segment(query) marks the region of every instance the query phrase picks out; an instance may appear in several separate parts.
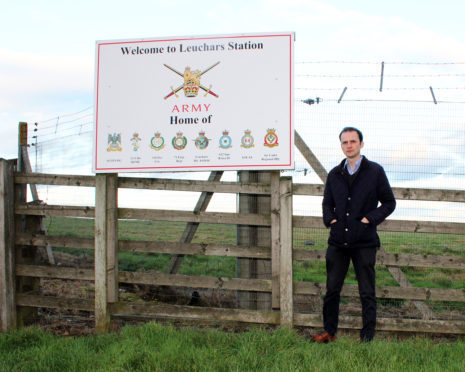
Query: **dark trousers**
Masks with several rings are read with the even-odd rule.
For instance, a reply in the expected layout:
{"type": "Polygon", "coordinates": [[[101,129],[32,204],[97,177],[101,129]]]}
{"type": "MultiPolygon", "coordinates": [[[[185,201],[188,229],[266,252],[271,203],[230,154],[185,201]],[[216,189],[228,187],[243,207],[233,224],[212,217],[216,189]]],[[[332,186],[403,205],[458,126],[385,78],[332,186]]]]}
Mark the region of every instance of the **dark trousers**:
{"type": "Polygon", "coordinates": [[[376,321],[375,269],[376,254],[377,248],[346,249],[342,249],[329,245],[326,255],[327,287],[323,308],[324,328],[330,335],[335,335],[337,331],[339,314],[340,294],[348,269],[351,260],[352,260],[358,283],[358,287],[362,306],[362,313],[363,325],[360,335],[361,340],[366,341],[370,341],[374,337],[376,321]]]}

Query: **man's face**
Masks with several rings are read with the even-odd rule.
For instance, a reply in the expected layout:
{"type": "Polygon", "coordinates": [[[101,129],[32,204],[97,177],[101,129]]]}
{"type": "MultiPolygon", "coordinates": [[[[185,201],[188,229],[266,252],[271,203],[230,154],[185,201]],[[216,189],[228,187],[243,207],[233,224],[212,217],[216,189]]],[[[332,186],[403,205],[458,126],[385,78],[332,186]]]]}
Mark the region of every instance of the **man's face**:
{"type": "Polygon", "coordinates": [[[363,147],[364,143],[360,141],[357,131],[348,131],[341,134],[341,148],[345,156],[350,159],[357,158],[360,156],[360,151],[363,147]]]}

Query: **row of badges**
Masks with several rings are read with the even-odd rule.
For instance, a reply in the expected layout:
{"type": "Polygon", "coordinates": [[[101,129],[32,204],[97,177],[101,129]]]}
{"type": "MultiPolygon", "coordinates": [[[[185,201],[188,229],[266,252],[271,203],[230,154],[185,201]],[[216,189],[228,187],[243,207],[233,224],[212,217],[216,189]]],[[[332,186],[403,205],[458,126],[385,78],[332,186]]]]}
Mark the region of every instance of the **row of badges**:
{"type": "MultiPolygon", "coordinates": [[[[108,134],[108,144],[107,151],[122,151],[121,140],[121,133],[108,134]]],[[[171,140],[171,144],[175,150],[183,150],[189,142],[182,132],[178,132],[171,140]]],[[[154,150],[159,151],[166,147],[165,138],[157,131],[151,139],[149,146],[154,150]]],[[[264,138],[264,146],[272,148],[271,147],[279,146],[278,139],[275,129],[267,129],[267,132],[264,138]]],[[[241,147],[247,149],[254,147],[254,138],[251,130],[245,130],[241,140],[241,147]]],[[[206,149],[209,145],[211,140],[206,137],[204,131],[200,131],[198,136],[194,141],[196,147],[201,150],[206,149]]],[[[232,147],[232,140],[229,135],[229,131],[225,130],[219,140],[219,147],[223,149],[228,149],[232,147]]],[[[142,139],[140,138],[138,133],[134,133],[132,138],[130,140],[133,151],[138,151],[142,139]]]]}

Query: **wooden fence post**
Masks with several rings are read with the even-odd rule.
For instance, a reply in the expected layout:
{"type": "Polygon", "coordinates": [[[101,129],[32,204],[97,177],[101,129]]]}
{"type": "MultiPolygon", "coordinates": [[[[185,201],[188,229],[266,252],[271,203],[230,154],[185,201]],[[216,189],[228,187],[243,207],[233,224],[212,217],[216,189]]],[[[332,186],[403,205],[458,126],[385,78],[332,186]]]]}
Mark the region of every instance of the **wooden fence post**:
{"type": "Polygon", "coordinates": [[[292,328],[293,324],[293,260],[292,256],[293,244],[293,233],[292,216],[293,212],[292,205],[292,177],[282,177],[280,184],[280,270],[280,305],[281,313],[280,322],[282,326],[292,328]]]}
{"type": "MultiPolygon", "coordinates": [[[[15,220],[14,225],[15,229],[15,233],[21,233],[25,232],[34,233],[41,233],[41,217],[28,215],[15,215],[15,220]]],[[[15,248],[15,265],[21,265],[23,264],[30,265],[38,264],[41,260],[36,247],[24,245],[17,245],[15,248]]],[[[23,155],[27,149],[28,124],[25,122],[19,122],[18,129],[18,157],[15,170],[19,173],[25,173],[25,163],[23,155]]],[[[16,277],[16,295],[23,293],[30,293],[37,292],[40,287],[40,278],[28,277],[16,277]]],[[[19,307],[16,311],[17,327],[22,327],[27,324],[32,323],[37,316],[38,312],[37,308],[31,307],[19,307]]],[[[27,184],[14,184],[14,202],[16,207],[27,202],[27,184]]]]}
{"type": "MultiPolygon", "coordinates": [[[[238,225],[237,230],[237,244],[248,246],[260,246],[271,247],[271,228],[268,226],[238,225]]],[[[271,279],[271,261],[268,259],[260,259],[238,258],[236,265],[237,277],[242,278],[267,279],[271,279]]],[[[271,208],[271,195],[239,194],[239,213],[243,213],[270,214],[271,208]]],[[[237,297],[238,308],[243,308],[259,310],[270,310],[272,305],[270,293],[260,292],[251,292],[239,291],[237,297]]],[[[259,171],[239,171],[238,176],[240,182],[257,182],[266,184],[270,184],[271,172],[259,171]]]]}
{"type": "Polygon", "coordinates": [[[272,310],[280,310],[280,248],[281,250],[280,241],[280,175],[279,170],[278,172],[272,172],[271,177],[271,255],[272,263],[271,261],[272,271],[272,310]]]}
{"type": "Polygon", "coordinates": [[[0,159],[0,323],[2,332],[8,332],[16,328],[17,322],[15,297],[15,261],[14,242],[15,238],[14,217],[14,161],[8,161],[4,159],[0,159]]]}
{"type": "Polygon", "coordinates": [[[118,282],[117,277],[118,273],[117,246],[118,241],[117,234],[117,175],[113,174],[96,174],[95,214],[95,327],[97,333],[103,333],[109,331],[110,321],[109,303],[118,301],[118,282]]]}
{"type": "Polygon", "coordinates": [[[113,303],[118,301],[119,290],[118,281],[118,200],[118,174],[107,174],[107,186],[106,190],[107,196],[107,256],[107,271],[108,289],[107,294],[109,303],[113,303]]]}

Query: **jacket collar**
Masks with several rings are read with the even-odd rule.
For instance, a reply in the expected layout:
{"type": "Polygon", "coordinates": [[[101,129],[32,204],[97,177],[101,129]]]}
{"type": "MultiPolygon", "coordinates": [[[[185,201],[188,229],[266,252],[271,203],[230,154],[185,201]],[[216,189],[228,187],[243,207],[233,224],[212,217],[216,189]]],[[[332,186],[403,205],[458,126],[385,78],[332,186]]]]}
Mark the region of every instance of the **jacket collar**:
{"type": "MultiPolygon", "coordinates": [[[[369,164],[369,161],[365,155],[364,155],[361,162],[359,170],[367,168],[369,164]]],[[[345,161],[346,163],[346,158],[344,158],[337,167],[339,172],[343,172],[344,171],[345,161]]]]}

